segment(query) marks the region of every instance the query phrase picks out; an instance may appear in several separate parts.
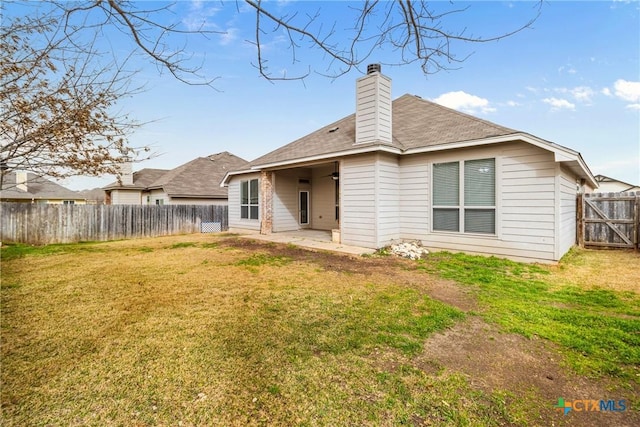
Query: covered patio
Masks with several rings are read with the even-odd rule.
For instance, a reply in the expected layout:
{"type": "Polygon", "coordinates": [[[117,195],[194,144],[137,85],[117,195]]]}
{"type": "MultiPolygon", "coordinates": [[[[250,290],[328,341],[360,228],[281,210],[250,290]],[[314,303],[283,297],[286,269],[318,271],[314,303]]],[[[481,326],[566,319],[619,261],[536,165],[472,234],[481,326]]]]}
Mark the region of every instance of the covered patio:
{"type": "Polygon", "coordinates": [[[266,234],[288,232],[302,230],[330,231],[340,228],[339,218],[340,202],[339,161],[328,162],[306,164],[302,166],[277,168],[262,172],[260,182],[261,224],[261,231],[266,234]]]}

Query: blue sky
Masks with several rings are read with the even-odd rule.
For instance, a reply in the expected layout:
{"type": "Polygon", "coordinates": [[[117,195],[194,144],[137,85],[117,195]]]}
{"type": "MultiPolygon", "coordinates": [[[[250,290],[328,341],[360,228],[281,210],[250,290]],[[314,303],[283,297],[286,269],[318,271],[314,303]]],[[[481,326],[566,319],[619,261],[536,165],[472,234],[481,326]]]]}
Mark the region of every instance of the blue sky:
{"type": "MultiPolygon", "coordinates": [[[[473,54],[458,69],[425,76],[416,63],[399,67],[383,66],[383,73],[392,79],[394,99],[409,92],[502,125],[530,133],[580,152],[594,174],[602,174],[640,185],[640,3],[636,1],[578,2],[551,1],[543,5],[541,15],[532,27],[506,39],[491,43],[453,46],[459,57],[473,54]]],[[[203,24],[208,28],[225,32],[206,39],[199,37],[186,39],[187,48],[209,76],[219,76],[214,85],[218,90],[181,84],[166,73],[159,74],[155,66],[141,61],[137,82],[145,84],[147,90],[121,103],[120,107],[142,122],[150,122],[131,137],[132,145],[149,145],[161,155],[133,168],[173,168],[200,156],[226,151],[251,160],[353,112],[355,83],[361,72],[354,70],[336,79],[313,74],[303,81],[269,82],[260,77],[254,67],[256,48],[246,41],[254,36],[253,14],[235,3],[201,2],[177,2],[172,19],[186,27],[203,24]]],[[[536,14],[535,3],[515,1],[456,3],[470,8],[444,24],[454,29],[466,28],[473,35],[490,36],[513,30],[536,14]]],[[[346,37],[341,31],[350,19],[348,2],[306,2],[282,1],[270,3],[280,10],[320,11],[326,21],[338,20],[336,38],[346,37]]],[[[264,52],[269,55],[272,71],[294,73],[287,44],[280,33],[264,41],[264,52]]],[[[303,45],[297,53],[303,67],[323,70],[328,65],[318,52],[306,50],[303,45]]],[[[114,177],[68,179],[62,183],[73,189],[92,188],[110,183],[114,177]]],[[[394,52],[387,49],[374,52],[369,62],[394,62],[394,52]]],[[[109,33],[110,43],[125,52],[129,49],[117,33],[109,33]]],[[[448,2],[433,2],[434,7],[450,7],[448,2]]]]}

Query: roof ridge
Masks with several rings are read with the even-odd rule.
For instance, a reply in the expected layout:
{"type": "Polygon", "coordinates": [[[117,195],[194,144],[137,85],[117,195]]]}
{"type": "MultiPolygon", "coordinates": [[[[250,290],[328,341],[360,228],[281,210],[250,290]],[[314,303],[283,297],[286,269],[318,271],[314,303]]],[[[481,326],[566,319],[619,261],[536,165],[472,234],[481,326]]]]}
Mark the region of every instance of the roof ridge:
{"type": "MultiPolygon", "coordinates": [[[[391,144],[371,143],[377,147],[388,146],[396,148],[403,152],[414,148],[432,146],[470,140],[478,140],[501,135],[511,135],[523,132],[443,106],[415,95],[405,94],[392,101],[392,140],[391,144]]],[[[362,148],[365,144],[355,145],[356,133],[356,114],[354,112],[313,131],[254,159],[250,163],[251,167],[268,164],[284,159],[290,160],[306,158],[310,156],[325,156],[351,149],[355,147],[362,148]]]]}
{"type": "Polygon", "coordinates": [[[513,131],[516,133],[522,132],[522,131],[501,125],[491,121],[477,117],[468,113],[463,112],[443,105],[438,103],[431,100],[425,99],[418,95],[414,95],[407,93],[396,99],[398,100],[404,97],[411,97],[416,98],[420,101],[430,104],[438,108],[460,115],[464,116],[475,121],[480,122],[495,128],[499,128],[503,130],[508,130],[513,131]]]}
{"type": "Polygon", "coordinates": [[[201,159],[205,159],[211,162],[211,159],[204,157],[197,157],[193,159],[168,171],[160,177],[148,185],[147,188],[159,187],[163,187],[182,175],[189,165],[201,159]]]}

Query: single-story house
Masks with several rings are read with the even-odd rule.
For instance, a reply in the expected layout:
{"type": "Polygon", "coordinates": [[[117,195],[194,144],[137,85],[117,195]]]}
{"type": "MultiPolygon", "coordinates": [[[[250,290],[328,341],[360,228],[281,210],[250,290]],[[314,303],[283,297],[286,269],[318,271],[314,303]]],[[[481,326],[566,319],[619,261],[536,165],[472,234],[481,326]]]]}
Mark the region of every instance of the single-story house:
{"type": "Polygon", "coordinates": [[[9,171],[4,175],[2,189],[0,192],[0,201],[5,202],[37,203],[48,204],[86,204],[86,199],[82,195],[61,185],[30,172],[22,171],[9,171]]]}
{"type": "Polygon", "coordinates": [[[621,192],[640,191],[640,186],[624,182],[604,175],[599,174],[594,176],[598,184],[598,192],[606,193],[611,192],[617,193],[621,192]]]}
{"type": "Polygon", "coordinates": [[[90,205],[104,205],[106,196],[105,191],[101,188],[94,188],[92,189],[87,189],[78,191],[79,194],[86,199],[86,203],[90,205]]]}
{"type": "Polygon", "coordinates": [[[143,169],[137,172],[132,172],[131,163],[124,165],[121,182],[116,182],[104,187],[107,197],[107,204],[154,204],[159,205],[170,204],[193,205],[197,204],[218,205],[227,205],[227,189],[220,186],[220,182],[228,171],[244,167],[248,162],[228,152],[223,152],[205,157],[199,157],[172,170],[156,169],[143,169]]]}
{"type": "Polygon", "coordinates": [[[103,188],[105,195],[105,200],[106,204],[120,205],[123,204],[133,204],[137,205],[146,204],[155,204],[155,202],[149,199],[143,198],[143,193],[145,193],[148,186],[170,170],[145,168],[133,173],[131,164],[125,164],[122,168],[123,170],[121,178],[121,182],[114,182],[103,188]]]}
{"type": "Polygon", "coordinates": [[[223,182],[229,188],[229,224],[230,228],[257,230],[265,234],[304,229],[336,230],[343,244],[377,249],[402,240],[419,240],[426,248],[492,255],[527,261],[552,262],[560,259],[576,242],[576,195],[598,186],[594,177],[578,152],[529,134],[498,125],[408,94],[392,101],[390,79],[380,73],[380,65],[372,64],[365,76],[356,81],[356,112],[257,159],[244,168],[227,174],[223,182]]]}

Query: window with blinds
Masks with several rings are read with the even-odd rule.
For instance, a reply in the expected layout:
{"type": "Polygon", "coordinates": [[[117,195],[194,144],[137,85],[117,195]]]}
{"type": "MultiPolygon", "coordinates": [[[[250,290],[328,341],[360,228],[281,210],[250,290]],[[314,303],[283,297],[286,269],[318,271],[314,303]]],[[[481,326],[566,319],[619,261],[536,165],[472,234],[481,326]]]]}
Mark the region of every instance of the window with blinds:
{"type": "Polygon", "coordinates": [[[495,159],[492,158],[455,162],[433,164],[433,230],[470,233],[495,234],[495,182],[496,178],[495,169],[495,159]]]}
{"type": "Polygon", "coordinates": [[[460,196],[459,192],[460,184],[459,176],[460,167],[459,162],[434,164],[433,171],[433,179],[434,183],[433,188],[433,226],[434,230],[443,231],[459,231],[460,227],[460,202],[459,204],[460,196]]]}

